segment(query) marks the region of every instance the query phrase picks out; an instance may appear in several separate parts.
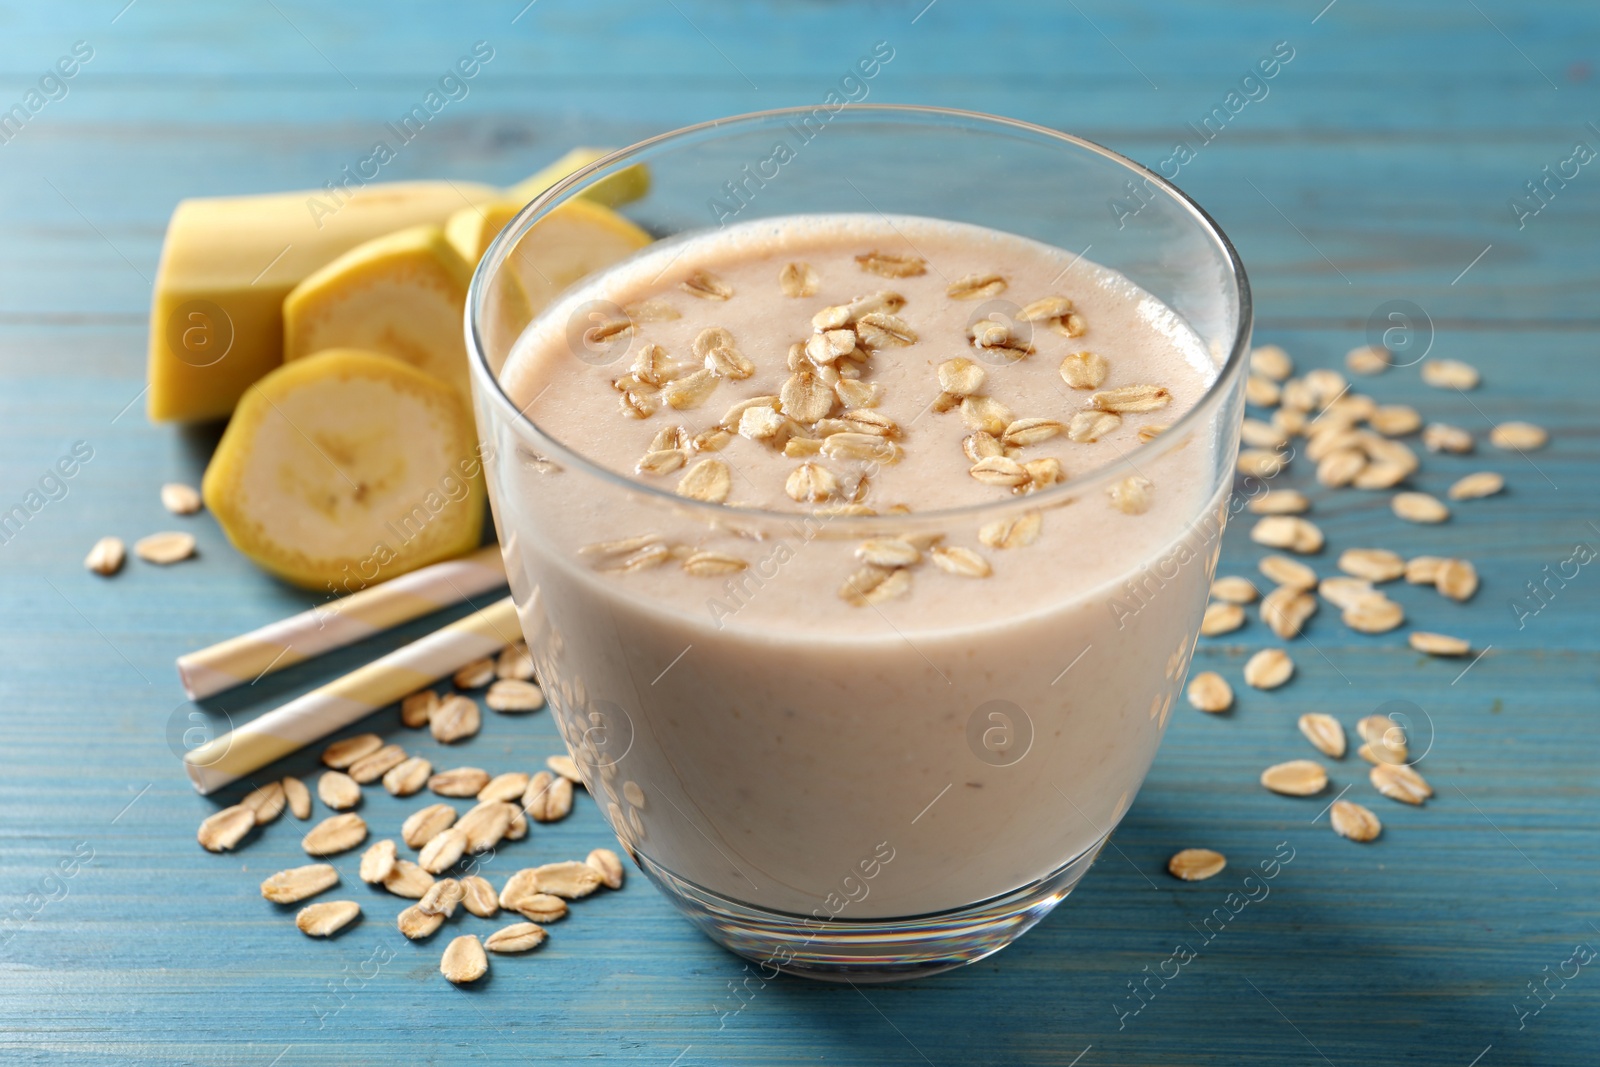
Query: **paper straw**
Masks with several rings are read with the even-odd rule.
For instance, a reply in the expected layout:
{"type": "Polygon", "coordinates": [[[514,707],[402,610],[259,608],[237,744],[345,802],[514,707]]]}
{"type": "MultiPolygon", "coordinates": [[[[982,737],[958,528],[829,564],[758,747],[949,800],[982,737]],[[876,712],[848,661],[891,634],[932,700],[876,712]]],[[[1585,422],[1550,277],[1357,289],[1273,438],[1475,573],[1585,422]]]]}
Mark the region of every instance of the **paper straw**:
{"type": "Polygon", "coordinates": [[[188,698],[197,700],[255,680],[282,669],[505,585],[506,580],[499,548],[490,545],[461,558],[434,564],[211,646],[179,657],[176,666],[188,698]]]}
{"type": "Polygon", "coordinates": [[[521,633],[512,599],[507,597],[288,703],[185,754],[185,768],[197,790],[204,795],[257,770],[388,705],[521,638],[521,633]]]}

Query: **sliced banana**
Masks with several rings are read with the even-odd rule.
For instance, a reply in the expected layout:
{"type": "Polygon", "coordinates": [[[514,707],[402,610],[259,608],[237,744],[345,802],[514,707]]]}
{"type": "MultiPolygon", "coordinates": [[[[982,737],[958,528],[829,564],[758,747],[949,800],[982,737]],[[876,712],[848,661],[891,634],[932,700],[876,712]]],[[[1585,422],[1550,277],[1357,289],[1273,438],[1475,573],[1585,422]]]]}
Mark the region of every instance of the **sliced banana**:
{"type": "Polygon", "coordinates": [[[652,242],[649,234],[619,214],[589,200],[580,198],[565,202],[537,221],[518,241],[506,262],[519,282],[531,311],[537,313],[573,282],[621,260],[652,242]]]}
{"type": "Polygon", "coordinates": [[[442,559],[455,557],[479,545],[484,508],[484,488],[473,422],[465,400],[451,387],[399,360],[367,351],[336,349],[289,362],[251,387],[244,395],[217,448],[203,481],[204,501],[235,546],[264,569],[298,585],[344,593],[442,559]]]}
{"type": "Polygon", "coordinates": [[[299,283],[283,302],[284,358],[287,363],[333,348],[357,348],[392,356],[458,388],[464,398],[469,396],[467,356],[463,328],[463,310],[472,267],[447,239],[442,226],[416,226],[359,245],[299,283]]]}

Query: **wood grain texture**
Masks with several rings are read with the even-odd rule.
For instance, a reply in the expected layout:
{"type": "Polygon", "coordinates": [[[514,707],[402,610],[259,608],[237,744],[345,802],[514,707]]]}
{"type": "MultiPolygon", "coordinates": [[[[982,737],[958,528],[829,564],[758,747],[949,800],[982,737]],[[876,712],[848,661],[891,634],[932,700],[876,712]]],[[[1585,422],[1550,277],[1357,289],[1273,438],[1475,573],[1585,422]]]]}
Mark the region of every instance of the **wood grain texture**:
{"type": "MultiPolygon", "coordinates": [[[[0,107],[9,107],[78,39],[96,56],[0,153],[0,507],[15,503],[78,440],[94,457],[0,552],[0,916],[0,1060],[6,1063],[295,1065],[394,1062],[1017,1064],[1592,1064],[1600,1031],[1600,977],[1594,965],[1530,998],[1581,942],[1600,950],[1596,684],[1600,684],[1600,569],[1585,567],[1520,627],[1509,602],[1583,542],[1600,547],[1599,332],[1600,171],[1591,163],[1520,230],[1507,202],[1581,140],[1600,149],[1596,7],[1577,3],[1264,4],[822,3],[601,2],[213,5],[118,0],[91,5],[0,4],[0,107]],[[305,606],[231,552],[210,518],[172,519],[155,497],[163,480],[197,481],[216,433],[146,426],[140,406],[145,315],[166,215],[181,196],[312,187],[330,179],[478,39],[492,42],[496,59],[385,174],[510,182],[576,143],[618,143],[721,114],[816,101],[878,39],[897,49],[870,98],[996,111],[1083,134],[1154,166],[1276,41],[1291,42],[1296,58],[1178,177],[1236,241],[1255,283],[1258,340],[1283,343],[1303,366],[1336,366],[1385,300],[1413,300],[1434,322],[1434,352],[1482,367],[1486,384],[1467,396],[1429,389],[1407,368],[1362,387],[1483,436],[1491,421],[1525,417],[1553,431],[1544,452],[1428,458],[1419,485],[1436,492],[1470,469],[1502,470],[1511,488],[1432,529],[1394,522],[1381,495],[1311,493],[1330,544],[1463,554],[1477,561],[1484,587],[1468,606],[1411,587],[1395,591],[1418,626],[1459,634],[1488,652],[1469,670],[1348,632],[1325,609],[1294,648],[1298,678],[1272,695],[1245,691],[1238,676],[1263,627],[1203,642],[1195,667],[1221,670],[1241,692],[1234,712],[1211,718],[1181,706],[1147,784],[1098,866],[1068,902],[1013,948],[961,972],[907,987],[854,989],[790,981],[764,983],[691,930],[637,874],[623,893],[582,902],[533,958],[494,962],[492,977],[470,992],[446,989],[436,963],[447,935],[413,946],[393,932],[394,900],[356,882],[354,856],[333,861],[368,914],[340,938],[311,943],[256,889],[261,877],[302,861],[297,824],[280,821],[235,856],[204,855],[192,834],[213,803],[191,793],[169,745],[168,723],[185,715],[172,657],[305,606]],[[1261,766],[1308,752],[1293,723],[1302,710],[1332,711],[1347,724],[1393,699],[1422,708],[1436,799],[1419,811],[1373,797],[1353,756],[1332,775],[1381,814],[1385,836],[1365,848],[1335,838],[1312,804],[1269,795],[1254,784],[1261,766]],[[109,583],[80,570],[94,539],[177,526],[197,532],[201,559],[167,570],[133,565],[109,583]],[[1295,858],[1209,941],[1201,924],[1285,841],[1295,858]],[[1163,873],[1169,852],[1195,844],[1223,850],[1231,866],[1213,881],[1183,885],[1163,873]],[[1200,950],[1135,1013],[1130,984],[1164,972],[1179,941],[1200,950]],[[66,880],[50,874],[75,848],[94,856],[66,880]],[[362,976],[375,949],[395,956],[362,976]]],[[[549,717],[488,717],[484,735],[458,759],[401,727],[391,709],[377,727],[439,762],[530,768],[560,745],[549,717]]],[[[275,678],[224,707],[241,720],[428,629],[423,622],[275,678]]],[[[579,856],[609,836],[583,797],[572,819],[539,831],[515,863],[579,856]]],[[[1239,524],[1229,533],[1220,571],[1253,574],[1258,553],[1239,524]]],[[[369,790],[364,813],[390,829],[409,805],[369,790]]]]}

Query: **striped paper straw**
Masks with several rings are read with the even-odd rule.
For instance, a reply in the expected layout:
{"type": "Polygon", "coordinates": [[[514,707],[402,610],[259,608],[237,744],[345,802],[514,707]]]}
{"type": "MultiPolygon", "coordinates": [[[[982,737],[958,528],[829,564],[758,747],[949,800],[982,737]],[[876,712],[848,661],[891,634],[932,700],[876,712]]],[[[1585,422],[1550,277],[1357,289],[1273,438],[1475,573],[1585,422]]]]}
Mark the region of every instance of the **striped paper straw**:
{"type": "Polygon", "coordinates": [[[499,548],[491,545],[460,558],[430,565],[258,629],[177,658],[177,669],[186,694],[194,701],[253,681],[267,675],[507,584],[499,548]]]}
{"type": "Polygon", "coordinates": [[[512,599],[508,597],[461,619],[184,754],[185,768],[199,793],[208,794],[425,687],[465,665],[522,638],[512,599]]]}

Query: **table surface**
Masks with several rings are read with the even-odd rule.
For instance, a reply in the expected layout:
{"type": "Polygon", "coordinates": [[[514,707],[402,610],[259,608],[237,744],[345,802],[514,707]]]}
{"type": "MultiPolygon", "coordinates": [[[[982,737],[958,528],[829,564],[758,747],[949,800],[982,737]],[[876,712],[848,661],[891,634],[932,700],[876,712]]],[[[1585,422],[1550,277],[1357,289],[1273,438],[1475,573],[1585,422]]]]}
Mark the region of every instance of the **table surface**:
{"type": "MultiPolygon", "coordinates": [[[[719,5],[705,0],[357,5],[107,2],[0,6],[0,105],[8,107],[80,40],[94,57],[0,152],[0,506],[16,504],[80,440],[93,456],[0,550],[0,1059],[7,1063],[293,1065],[364,1062],[1043,1064],[1270,1063],[1591,1064],[1600,1052],[1600,951],[1596,568],[1575,563],[1600,543],[1595,389],[1600,169],[1583,166],[1517,212],[1511,201],[1600,136],[1594,4],[1455,0],[1216,5],[941,1],[719,5]],[[173,726],[186,720],[173,657],[306,606],[231,551],[209,515],[174,521],[156,500],[164,480],[197,482],[216,432],[148,426],[140,410],[146,314],[164,223],[180,197],[312,187],[333,176],[479,39],[496,51],[470,90],[389,166],[393,176],[513,181],[577,143],[617,144],[716,115],[822,100],[858,57],[884,39],[896,56],[871,84],[871,100],[948,105],[1011,115],[1082,134],[1154,166],[1281,41],[1295,57],[1183,170],[1179,181],[1231,234],[1255,283],[1257,341],[1284,344],[1302,366],[1337,366],[1386,301],[1410,301],[1435,355],[1479,365],[1485,384],[1470,394],[1426,388],[1413,366],[1361,384],[1369,393],[1474,431],[1478,456],[1427,457],[1418,486],[1437,492],[1470,469],[1503,471],[1509,489],[1432,528],[1395,522],[1382,494],[1328,493],[1296,469],[1334,549],[1366,544],[1475,559],[1483,589],[1465,606],[1408,586],[1394,592],[1418,625],[1470,637],[1480,660],[1431,660],[1320,615],[1295,649],[1298,677],[1270,695],[1236,684],[1262,624],[1202,643],[1195,669],[1219,669],[1242,691],[1233,713],[1210,718],[1181,705],[1148,782],[1095,870],[1069,901],[1011,949],[967,969],[917,984],[860,989],[757,979],[679,920],[642,877],[563,923],[537,958],[501,963],[480,989],[454,993],[436,971],[440,946],[402,943],[378,894],[364,923],[330,943],[311,943],[257,893],[261,876],[300,861],[294,825],[273,826],[241,853],[213,857],[194,846],[195,825],[215,804],[192,793],[174,758],[173,726]],[[1390,700],[1412,703],[1436,798],[1418,810],[1373,796],[1353,755],[1333,775],[1384,818],[1383,838],[1359,847],[1255,782],[1261,766],[1310,752],[1294,729],[1300,711],[1331,711],[1349,725],[1390,700]],[[168,570],[133,563],[110,582],[84,573],[81,557],[99,535],[135,536],[180,524],[199,536],[200,559],[168,570]],[[1284,841],[1295,858],[1208,943],[1197,930],[1284,841]],[[1163,873],[1170,852],[1197,843],[1223,850],[1232,866],[1210,882],[1183,884],[1163,873]],[[1511,417],[1548,426],[1551,446],[1525,457],[1485,446],[1488,425],[1511,417]],[[1161,972],[1180,941],[1200,949],[1136,1014],[1130,985],[1161,972]]],[[[228,711],[239,720],[430,628],[421,623],[267,682],[228,711]]],[[[550,718],[489,719],[472,759],[527,766],[558,747],[550,718]]],[[[609,835],[583,799],[572,819],[539,831],[542,858],[583,852],[609,835]]],[[[1258,554],[1241,523],[1228,532],[1221,573],[1252,573],[1258,554]]],[[[401,801],[368,798],[374,822],[393,822],[401,801]]]]}

